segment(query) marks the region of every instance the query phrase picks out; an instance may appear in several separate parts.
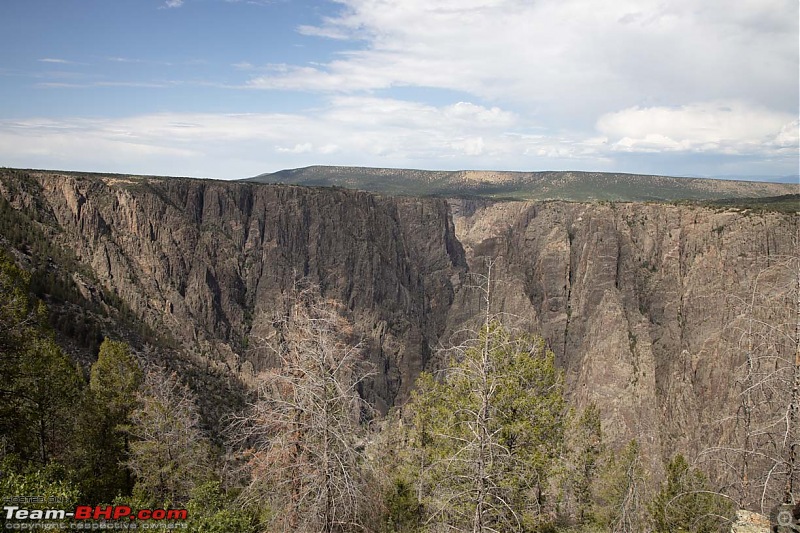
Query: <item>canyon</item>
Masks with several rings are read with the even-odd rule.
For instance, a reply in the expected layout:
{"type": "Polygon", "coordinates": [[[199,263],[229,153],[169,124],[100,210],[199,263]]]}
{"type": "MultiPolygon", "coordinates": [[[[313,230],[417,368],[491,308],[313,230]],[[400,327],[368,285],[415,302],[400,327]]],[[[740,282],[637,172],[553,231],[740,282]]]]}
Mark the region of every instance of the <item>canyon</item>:
{"type": "MultiPolygon", "coordinates": [[[[657,475],[676,450],[691,458],[711,461],[735,450],[742,438],[741,400],[754,376],[743,371],[772,357],[781,379],[793,375],[798,339],[798,214],[736,208],[640,202],[499,201],[483,198],[396,197],[346,189],[200,180],[5,170],[0,177],[0,197],[56,245],[71,252],[82,269],[68,268],[53,262],[48,268],[62,271],[85,300],[108,312],[97,320],[105,334],[113,335],[117,300],[161,339],[138,343],[139,351],[200,376],[193,386],[203,396],[210,423],[218,419],[226,390],[245,395],[259,373],[275,364],[275,317],[300,279],[314,283],[322,297],[337,302],[376,371],[361,393],[383,414],[408,399],[419,372],[443,367],[442,350],[479,326],[487,308],[484,289],[489,288],[489,311],[513,330],[543,335],[564,372],[571,404],[579,409],[594,402],[601,411],[604,437],[610,446],[620,447],[634,437],[641,445],[648,469],[657,475]]],[[[764,424],[784,415],[791,387],[782,385],[750,410],[764,424]]],[[[774,456],[784,454],[780,427],[769,426],[767,441],[774,456]]],[[[722,465],[708,467],[720,484],[733,475],[722,465]]],[[[24,265],[32,252],[4,241],[24,265]]]]}

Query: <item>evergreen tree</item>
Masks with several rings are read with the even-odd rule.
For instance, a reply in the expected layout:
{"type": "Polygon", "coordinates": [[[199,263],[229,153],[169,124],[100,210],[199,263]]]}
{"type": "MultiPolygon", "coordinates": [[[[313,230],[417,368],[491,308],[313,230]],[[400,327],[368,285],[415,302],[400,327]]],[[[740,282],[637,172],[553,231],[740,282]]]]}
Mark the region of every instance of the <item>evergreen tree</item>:
{"type": "Polygon", "coordinates": [[[81,378],[74,367],[51,338],[36,337],[28,341],[20,367],[20,372],[15,382],[14,402],[17,406],[17,414],[25,425],[28,432],[33,433],[36,446],[36,457],[41,464],[46,464],[52,459],[63,458],[67,449],[71,444],[75,414],[75,408],[79,401],[81,378]]]}
{"type": "Polygon", "coordinates": [[[2,438],[0,453],[15,454],[24,461],[35,461],[42,465],[53,459],[63,458],[72,441],[73,425],[80,393],[81,377],[67,357],[56,344],[47,325],[47,310],[44,304],[29,297],[30,276],[15,265],[11,260],[0,253],[0,373],[3,377],[0,387],[0,434],[2,438]]]}
{"type": "Polygon", "coordinates": [[[188,533],[250,533],[254,531],[254,517],[248,512],[237,507],[232,498],[222,490],[218,481],[209,481],[195,487],[192,491],[190,500],[187,505],[188,517],[188,533]]]}
{"type": "Polygon", "coordinates": [[[101,346],[97,361],[92,365],[88,392],[83,401],[82,415],[78,418],[79,440],[75,462],[80,465],[79,480],[84,494],[90,502],[108,502],[117,495],[130,493],[133,483],[132,475],[124,466],[129,449],[129,437],[126,431],[130,414],[137,405],[137,392],[142,380],[142,372],[126,344],[106,338],[101,346]]]}
{"type": "Polygon", "coordinates": [[[572,523],[581,524],[593,522],[593,490],[597,482],[598,472],[605,449],[603,444],[599,409],[594,404],[590,404],[579,415],[570,410],[564,446],[562,473],[562,491],[561,514],[563,518],[572,523]]]}
{"type": "Polygon", "coordinates": [[[143,380],[143,374],[138,364],[132,355],[127,344],[106,338],[100,347],[97,361],[92,365],[90,379],[90,388],[96,399],[103,407],[110,419],[117,424],[123,424],[137,403],[137,392],[143,380]]]}
{"type": "Polygon", "coordinates": [[[138,394],[138,404],[130,416],[129,433],[131,437],[130,450],[127,464],[136,477],[135,491],[148,496],[152,505],[182,506],[186,503],[194,486],[208,477],[210,466],[210,445],[200,429],[200,417],[194,396],[186,385],[182,384],[175,373],[167,375],[163,369],[152,369],[146,376],[143,389],[138,394]]]}
{"type": "Polygon", "coordinates": [[[613,533],[635,533],[647,531],[645,505],[647,500],[646,487],[646,474],[641,462],[639,444],[633,439],[624,449],[615,454],[606,456],[594,489],[594,502],[593,521],[604,530],[613,533]]]}
{"type": "Polygon", "coordinates": [[[734,513],[734,509],[730,500],[718,493],[712,491],[705,475],[699,470],[691,467],[681,454],[676,454],[667,466],[666,479],[649,507],[655,533],[673,533],[684,532],[709,533],[729,531],[734,513]]]}
{"type": "Polygon", "coordinates": [[[427,524],[477,532],[492,531],[524,531],[549,520],[544,511],[548,481],[563,440],[565,412],[562,375],[555,369],[553,353],[546,349],[541,337],[513,336],[497,322],[490,322],[480,333],[476,341],[468,345],[440,381],[428,374],[423,374],[412,397],[413,439],[410,444],[419,451],[417,460],[421,499],[427,512],[427,524]]]}

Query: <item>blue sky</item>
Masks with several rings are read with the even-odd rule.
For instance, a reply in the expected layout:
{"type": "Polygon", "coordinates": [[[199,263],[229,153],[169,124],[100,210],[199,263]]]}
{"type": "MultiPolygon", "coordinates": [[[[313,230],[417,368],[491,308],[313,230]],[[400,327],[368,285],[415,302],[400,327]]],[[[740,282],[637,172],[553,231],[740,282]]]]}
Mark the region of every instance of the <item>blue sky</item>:
{"type": "Polygon", "coordinates": [[[303,0],[1,0],[0,5],[0,166],[232,178],[315,164],[358,165],[433,169],[590,170],[712,176],[782,176],[798,174],[799,21],[797,0],[338,0],[334,2],[303,0]]]}

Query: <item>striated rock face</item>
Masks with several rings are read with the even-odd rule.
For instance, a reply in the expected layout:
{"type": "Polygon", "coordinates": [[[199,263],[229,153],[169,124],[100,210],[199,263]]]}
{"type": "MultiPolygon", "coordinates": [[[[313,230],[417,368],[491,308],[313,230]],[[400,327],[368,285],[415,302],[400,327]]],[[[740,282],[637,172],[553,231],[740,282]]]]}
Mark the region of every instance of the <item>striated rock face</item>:
{"type": "MultiPolygon", "coordinates": [[[[64,231],[54,237],[69,248],[140,317],[159,330],[169,332],[186,352],[247,380],[271,363],[272,319],[296,279],[306,277],[319,285],[322,296],[340,301],[378,372],[365,393],[382,411],[405,399],[421,369],[436,366],[435,347],[446,344],[461,330],[478,322],[486,308],[480,288],[491,266],[491,313],[501,313],[507,325],[544,334],[565,370],[571,398],[578,407],[594,401],[602,410],[604,434],[612,444],[638,438],[656,473],[663,458],[679,450],[692,457],[709,448],[734,442],[741,383],[736,373],[745,360],[734,324],[756,291],[768,290],[775,322],[796,320],[798,216],[772,213],[756,214],[660,204],[595,204],[556,202],[496,202],[382,197],[354,191],[176,179],[85,178],[43,173],[34,174],[35,193],[4,184],[0,190],[14,207],[37,206],[64,231]]],[[[792,355],[791,339],[783,340],[775,348],[792,355]]]]}
{"type": "MultiPolygon", "coordinates": [[[[380,369],[370,389],[371,398],[382,410],[406,396],[442,330],[454,295],[450,279],[466,270],[463,251],[455,236],[447,205],[443,200],[386,199],[359,192],[189,180],[161,180],[91,179],[43,174],[35,176],[42,202],[64,232],[58,237],[91,267],[100,282],[115,291],[134,312],[158,329],[169,332],[185,350],[222,364],[245,380],[274,362],[264,344],[270,335],[273,315],[280,307],[283,295],[301,276],[319,285],[323,296],[342,302],[362,337],[371,359],[380,369]]],[[[24,198],[12,199],[12,203],[23,204],[24,198]]]]}
{"type": "MultiPolygon", "coordinates": [[[[570,392],[576,405],[594,402],[603,410],[605,435],[618,443],[636,436],[649,457],[668,457],[679,450],[693,458],[709,447],[728,444],[740,400],[736,372],[744,362],[738,331],[732,328],[753,292],[779,291],[771,301],[778,303],[770,312],[774,323],[791,325],[797,316],[798,216],[771,214],[747,216],[735,211],[720,212],[658,204],[620,204],[592,205],[560,202],[489,204],[452,202],[457,235],[465,248],[471,270],[485,270],[485,256],[494,259],[496,312],[503,312],[522,325],[543,332],[566,371],[570,392]]],[[[790,360],[795,349],[789,337],[778,343],[790,360]]],[[[458,292],[454,308],[467,299],[458,292]]]]}

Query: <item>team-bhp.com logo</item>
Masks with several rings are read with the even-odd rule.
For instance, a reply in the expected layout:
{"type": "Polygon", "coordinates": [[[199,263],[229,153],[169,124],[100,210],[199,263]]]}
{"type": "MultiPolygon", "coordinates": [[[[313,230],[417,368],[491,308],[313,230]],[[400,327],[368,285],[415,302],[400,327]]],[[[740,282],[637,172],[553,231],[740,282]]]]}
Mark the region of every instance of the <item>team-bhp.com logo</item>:
{"type": "Polygon", "coordinates": [[[78,506],[74,513],[74,519],[78,520],[95,519],[117,520],[127,518],[133,520],[186,520],[188,512],[184,509],[145,509],[139,510],[134,513],[130,507],[126,506],[110,506],[106,507],[98,506],[93,507],[89,506],[78,506]]]}
{"type": "Polygon", "coordinates": [[[54,529],[59,525],[58,529],[166,529],[167,522],[170,529],[185,528],[188,514],[186,509],[146,509],[134,510],[128,506],[77,506],[74,511],[67,511],[63,509],[25,509],[18,506],[7,505],[3,507],[5,523],[5,529],[23,530],[44,529],[54,529]],[[144,522],[137,527],[137,521],[144,522]],[[64,521],[70,521],[69,525],[64,524],[64,521]],[[56,527],[42,527],[46,525],[51,525],[56,527]]]}

